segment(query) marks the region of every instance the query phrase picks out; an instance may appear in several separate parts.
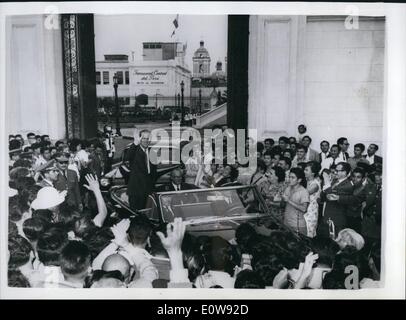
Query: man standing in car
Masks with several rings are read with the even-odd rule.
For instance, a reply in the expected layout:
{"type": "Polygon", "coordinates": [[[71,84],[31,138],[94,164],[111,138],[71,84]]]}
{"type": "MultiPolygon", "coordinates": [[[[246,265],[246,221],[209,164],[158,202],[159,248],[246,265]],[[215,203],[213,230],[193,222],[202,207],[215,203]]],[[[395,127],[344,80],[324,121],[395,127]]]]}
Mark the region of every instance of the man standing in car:
{"type": "Polygon", "coordinates": [[[129,199],[130,208],[133,210],[137,210],[144,209],[147,197],[152,191],[156,177],[156,166],[150,162],[148,149],[150,142],[151,134],[149,130],[142,130],[140,133],[140,144],[138,145],[132,144],[125,157],[124,161],[128,161],[130,165],[130,175],[127,192],[129,199]]]}

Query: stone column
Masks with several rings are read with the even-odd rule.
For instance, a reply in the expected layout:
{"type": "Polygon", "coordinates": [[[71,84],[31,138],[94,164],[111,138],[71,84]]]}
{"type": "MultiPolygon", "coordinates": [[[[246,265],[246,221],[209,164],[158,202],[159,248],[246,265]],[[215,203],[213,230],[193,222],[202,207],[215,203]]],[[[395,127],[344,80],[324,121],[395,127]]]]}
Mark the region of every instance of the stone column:
{"type": "Polygon", "coordinates": [[[58,20],[60,16],[38,15],[12,16],[7,18],[6,23],[6,108],[7,120],[6,127],[7,133],[19,133],[24,135],[31,131],[38,134],[49,134],[52,140],[65,138],[65,121],[63,91],[63,78],[61,32],[58,20]]]}
{"type": "Polygon", "coordinates": [[[88,138],[95,137],[97,133],[97,113],[95,75],[94,27],[93,18],[93,14],[62,14],[62,35],[65,100],[66,120],[66,132],[68,138],[88,138]]]}
{"type": "Polygon", "coordinates": [[[248,127],[258,129],[258,139],[263,139],[267,137],[277,138],[283,135],[288,136],[294,134],[297,120],[301,118],[303,113],[302,102],[300,98],[303,94],[304,64],[303,60],[305,16],[250,16],[249,59],[249,72],[248,127]]]}

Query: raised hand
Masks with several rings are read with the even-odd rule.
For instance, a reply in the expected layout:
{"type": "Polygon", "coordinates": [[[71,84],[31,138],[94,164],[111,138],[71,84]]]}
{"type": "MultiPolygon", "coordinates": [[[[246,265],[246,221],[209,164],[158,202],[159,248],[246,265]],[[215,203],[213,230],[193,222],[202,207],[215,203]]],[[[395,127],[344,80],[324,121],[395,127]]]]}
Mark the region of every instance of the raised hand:
{"type": "Polygon", "coordinates": [[[181,247],[186,227],[185,223],[183,222],[181,218],[175,218],[173,223],[168,224],[167,227],[167,234],[166,238],[162,232],[157,232],[157,235],[160,239],[164,247],[168,252],[181,250],[181,247]]]}
{"type": "Polygon", "coordinates": [[[101,189],[100,188],[99,182],[97,176],[95,176],[91,174],[87,174],[85,177],[86,180],[88,184],[84,184],[84,188],[85,187],[89,190],[95,193],[96,192],[101,189]]]}
{"type": "Polygon", "coordinates": [[[114,241],[117,245],[121,246],[125,246],[128,242],[127,237],[127,231],[130,225],[130,220],[128,219],[123,219],[117,224],[110,228],[115,238],[114,241]]]}

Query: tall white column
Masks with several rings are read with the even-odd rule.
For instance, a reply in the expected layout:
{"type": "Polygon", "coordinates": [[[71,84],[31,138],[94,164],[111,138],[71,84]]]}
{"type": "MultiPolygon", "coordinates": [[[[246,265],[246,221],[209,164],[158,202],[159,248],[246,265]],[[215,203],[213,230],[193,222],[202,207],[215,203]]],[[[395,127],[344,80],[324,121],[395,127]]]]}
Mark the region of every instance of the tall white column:
{"type": "Polygon", "coordinates": [[[304,74],[303,57],[304,36],[303,31],[306,17],[292,16],[250,16],[249,62],[249,91],[248,114],[248,128],[257,128],[259,140],[268,137],[277,138],[282,135],[292,135],[295,129],[297,119],[301,117],[302,103],[299,98],[302,94],[304,74]]]}
{"type": "Polygon", "coordinates": [[[18,16],[8,17],[6,23],[6,111],[8,116],[7,127],[7,132],[25,134],[31,131],[40,134],[49,134],[52,139],[60,139],[65,137],[65,115],[63,91],[63,75],[62,66],[61,29],[47,29],[45,25],[46,15],[36,15],[34,16],[18,16]]]}

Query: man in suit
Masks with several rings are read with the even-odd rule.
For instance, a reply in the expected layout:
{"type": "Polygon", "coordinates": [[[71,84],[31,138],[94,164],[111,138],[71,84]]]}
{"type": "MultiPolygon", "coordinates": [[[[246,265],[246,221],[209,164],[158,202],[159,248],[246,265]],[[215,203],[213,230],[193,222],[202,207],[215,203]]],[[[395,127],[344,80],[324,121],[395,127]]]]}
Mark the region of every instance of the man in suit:
{"type": "Polygon", "coordinates": [[[349,156],[348,152],[347,152],[350,145],[347,138],[345,137],[340,137],[337,141],[337,145],[339,146],[340,152],[338,158],[341,160],[339,161],[347,162],[349,157],[349,156]]]}
{"type": "Polygon", "coordinates": [[[54,187],[54,183],[57,179],[58,178],[59,170],[55,163],[55,160],[52,160],[47,163],[41,166],[38,170],[40,173],[42,177],[41,181],[37,183],[38,186],[43,187],[54,187]]]}
{"type": "Polygon", "coordinates": [[[335,144],[333,144],[330,149],[330,151],[328,157],[323,160],[321,164],[321,169],[329,169],[333,166],[339,165],[338,164],[339,162],[343,162],[341,161],[343,160],[338,158],[340,152],[339,150],[339,146],[335,144]]]}
{"type": "Polygon", "coordinates": [[[362,156],[370,163],[370,165],[376,164],[374,165],[378,164],[382,165],[383,163],[383,158],[377,155],[376,154],[379,148],[378,145],[374,144],[370,144],[367,150],[367,155],[362,156]]]}
{"type": "Polygon", "coordinates": [[[361,234],[362,232],[362,213],[368,193],[369,193],[370,185],[366,178],[366,174],[365,170],[357,166],[353,171],[351,177],[354,187],[354,196],[356,196],[356,200],[348,206],[347,215],[347,223],[348,227],[352,229],[361,234]]]}
{"type": "Polygon", "coordinates": [[[172,171],[171,174],[170,179],[171,177],[171,183],[166,185],[160,186],[162,187],[157,188],[157,192],[181,191],[187,190],[198,189],[199,189],[197,186],[183,182],[183,172],[181,169],[177,168],[172,171]]]}
{"type": "Polygon", "coordinates": [[[59,171],[56,181],[54,183],[54,187],[60,192],[65,190],[67,191],[66,202],[70,205],[81,211],[83,210],[83,206],[80,191],[79,185],[78,176],[76,172],[68,168],[69,161],[68,154],[58,153],[55,157],[59,171]]]}
{"type": "Polygon", "coordinates": [[[330,143],[328,141],[324,140],[320,143],[320,148],[321,152],[319,154],[319,163],[323,163],[324,159],[325,161],[329,156],[330,143]]]}
{"type": "Polygon", "coordinates": [[[367,242],[371,242],[381,238],[381,231],[382,209],[382,169],[378,166],[372,177],[374,181],[368,182],[369,188],[366,189],[365,196],[366,196],[365,203],[365,207],[363,210],[362,233],[367,242]]]}
{"type": "Polygon", "coordinates": [[[138,145],[132,144],[125,156],[124,162],[128,161],[130,168],[130,172],[127,192],[131,209],[136,210],[144,209],[148,195],[152,192],[156,178],[156,166],[150,162],[148,148],[150,144],[151,134],[149,130],[143,130],[139,132],[140,138],[140,144],[138,145]]]}
{"type": "Polygon", "coordinates": [[[320,229],[318,233],[322,236],[327,236],[330,229],[330,236],[334,229],[334,236],[337,236],[338,232],[348,226],[347,222],[348,208],[349,206],[354,204],[358,199],[356,195],[354,195],[354,186],[349,177],[351,170],[351,168],[349,164],[345,162],[341,162],[337,164],[337,180],[331,184],[327,172],[323,176],[325,184],[321,193],[321,202],[325,203],[324,206],[322,216],[322,223],[319,225],[320,229]]]}
{"type": "Polygon", "coordinates": [[[302,139],[302,144],[307,147],[307,153],[306,155],[307,161],[314,161],[319,162],[319,156],[317,152],[311,148],[310,147],[312,141],[311,137],[306,135],[302,139]]]}

